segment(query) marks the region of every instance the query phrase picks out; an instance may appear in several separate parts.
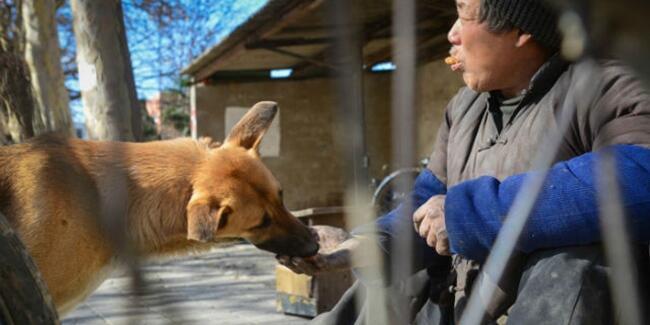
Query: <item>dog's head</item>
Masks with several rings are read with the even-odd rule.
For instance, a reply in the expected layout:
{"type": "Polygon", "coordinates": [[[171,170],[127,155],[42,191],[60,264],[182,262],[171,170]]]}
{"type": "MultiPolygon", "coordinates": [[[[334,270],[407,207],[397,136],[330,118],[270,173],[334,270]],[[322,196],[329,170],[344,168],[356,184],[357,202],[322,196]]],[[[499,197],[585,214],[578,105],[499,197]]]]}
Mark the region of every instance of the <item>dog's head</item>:
{"type": "Polygon", "coordinates": [[[295,256],[312,256],[318,251],[318,244],[307,227],[291,214],[283,204],[281,187],[278,182],[264,165],[259,157],[259,146],[263,135],[270,125],[277,111],[277,105],[272,102],[260,102],[251,108],[233,128],[223,145],[210,150],[206,159],[198,169],[193,178],[193,193],[187,208],[188,239],[208,242],[224,238],[240,237],[249,241],[259,248],[279,254],[295,256]]]}

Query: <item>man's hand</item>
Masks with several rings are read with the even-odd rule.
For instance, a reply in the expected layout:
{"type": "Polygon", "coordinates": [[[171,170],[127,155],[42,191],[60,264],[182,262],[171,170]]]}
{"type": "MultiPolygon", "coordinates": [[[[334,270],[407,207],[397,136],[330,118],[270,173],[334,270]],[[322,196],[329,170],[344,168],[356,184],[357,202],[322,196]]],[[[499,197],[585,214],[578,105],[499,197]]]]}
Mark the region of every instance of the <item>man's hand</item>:
{"type": "Polygon", "coordinates": [[[450,255],[448,236],[446,231],[444,207],[446,195],[438,195],[432,197],[425,203],[417,209],[413,215],[413,220],[416,232],[418,232],[421,237],[425,239],[427,243],[430,247],[435,248],[436,252],[441,255],[450,255]]]}
{"type": "Polygon", "coordinates": [[[315,256],[305,258],[282,255],[275,256],[279,263],[289,268],[295,273],[313,275],[321,272],[348,269],[351,265],[351,251],[358,246],[356,239],[350,236],[347,232],[342,229],[328,226],[314,226],[310,228],[315,236],[318,240],[320,247],[319,251],[315,256]]]}

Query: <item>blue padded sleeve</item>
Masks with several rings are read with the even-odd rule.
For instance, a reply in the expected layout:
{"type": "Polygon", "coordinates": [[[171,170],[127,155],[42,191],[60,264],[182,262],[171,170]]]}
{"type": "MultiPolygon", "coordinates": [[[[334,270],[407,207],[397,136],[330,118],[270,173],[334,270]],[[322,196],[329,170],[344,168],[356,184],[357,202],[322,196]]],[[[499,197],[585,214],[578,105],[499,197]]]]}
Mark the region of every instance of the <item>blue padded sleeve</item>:
{"type": "MultiPolygon", "coordinates": [[[[595,153],[588,153],[567,161],[558,163],[550,170],[540,195],[518,244],[518,248],[524,252],[531,252],[537,249],[588,244],[600,241],[601,235],[599,221],[595,168],[599,155],[595,153]]],[[[525,173],[506,178],[502,183],[492,177],[483,177],[461,183],[450,188],[447,194],[445,206],[446,224],[453,252],[478,261],[484,261],[502,225],[503,219],[509,210],[527,175],[525,173]]],[[[638,146],[628,145],[617,145],[610,148],[614,151],[617,164],[617,174],[628,225],[634,239],[643,242],[650,242],[650,150],[638,146]]]]}

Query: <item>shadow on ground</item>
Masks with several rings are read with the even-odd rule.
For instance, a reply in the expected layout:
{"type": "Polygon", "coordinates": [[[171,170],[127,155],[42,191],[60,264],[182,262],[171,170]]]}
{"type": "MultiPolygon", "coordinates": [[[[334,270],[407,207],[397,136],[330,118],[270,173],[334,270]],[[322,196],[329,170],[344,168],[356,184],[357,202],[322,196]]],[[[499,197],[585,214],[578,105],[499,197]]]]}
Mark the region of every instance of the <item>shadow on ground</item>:
{"type": "Polygon", "coordinates": [[[124,271],[116,271],[113,276],[103,283],[97,291],[62,321],[63,325],[84,324],[279,324],[295,325],[308,323],[308,319],[285,315],[276,311],[275,302],[275,286],[274,269],[275,261],[272,254],[261,251],[248,244],[239,244],[228,247],[219,248],[209,253],[161,262],[152,262],[143,268],[148,284],[146,292],[139,297],[131,287],[131,281],[124,271]]]}

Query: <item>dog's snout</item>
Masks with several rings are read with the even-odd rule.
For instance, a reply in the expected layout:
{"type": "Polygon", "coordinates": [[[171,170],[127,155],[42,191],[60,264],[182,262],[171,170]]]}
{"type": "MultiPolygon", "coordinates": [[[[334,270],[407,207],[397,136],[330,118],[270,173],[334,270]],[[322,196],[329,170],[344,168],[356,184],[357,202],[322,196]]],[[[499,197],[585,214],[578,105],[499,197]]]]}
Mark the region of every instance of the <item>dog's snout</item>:
{"type": "Polygon", "coordinates": [[[281,238],[277,237],[258,243],[254,243],[258,248],[272,252],[276,254],[283,255],[303,257],[307,257],[315,255],[318,251],[320,247],[316,239],[310,234],[308,236],[294,237],[285,237],[281,238]]]}
{"type": "Polygon", "coordinates": [[[312,256],[317,254],[320,248],[319,243],[314,240],[310,241],[312,242],[306,244],[305,250],[306,254],[302,255],[307,257],[312,256]]]}

